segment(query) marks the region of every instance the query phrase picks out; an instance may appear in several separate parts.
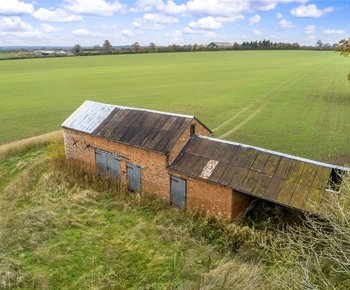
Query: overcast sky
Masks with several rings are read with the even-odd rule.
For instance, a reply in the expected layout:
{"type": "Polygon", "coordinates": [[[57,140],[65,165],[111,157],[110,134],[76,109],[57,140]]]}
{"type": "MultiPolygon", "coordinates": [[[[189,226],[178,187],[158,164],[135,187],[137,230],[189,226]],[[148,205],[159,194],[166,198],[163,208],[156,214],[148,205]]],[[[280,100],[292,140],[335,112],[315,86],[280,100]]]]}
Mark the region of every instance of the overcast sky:
{"type": "Polygon", "coordinates": [[[37,0],[0,0],[0,46],[17,45],[60,45],[71,46],[77,43],[88,46],[98,44],[102,44],[105,39],[109,39],[113,46],[130,44],[136,41],[145,46],[154,41],[158,45],[199,43],[206,44],[212,41],[221,41],[238,42],[256,40],[269,39],[273,41],[298,42],[302,44],[314,44],[319,38],[325,43],[333,43],[350,36],[350,0],[336,1],[288,0],[165,0],[139,0],[135,1],[127,0],[55,0],[51,1],[37,0]]]}

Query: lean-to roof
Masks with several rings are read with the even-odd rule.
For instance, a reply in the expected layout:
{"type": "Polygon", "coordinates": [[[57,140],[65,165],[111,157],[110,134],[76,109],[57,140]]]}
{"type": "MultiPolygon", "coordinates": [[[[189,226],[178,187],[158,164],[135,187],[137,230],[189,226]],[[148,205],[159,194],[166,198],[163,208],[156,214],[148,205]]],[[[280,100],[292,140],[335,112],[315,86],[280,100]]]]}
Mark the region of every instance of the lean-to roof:
{"type": "Polygon", "coordinates": [[[346,168],[341,167],[297,157],[290,155],[255,147],[208,137],[193,135],[189,141],[169,168],[193,177],[204,179],[214,183],[229,187],[235,190],[290,207],[306,211],[310,211],[310,201],[320,203],[325,193],[326,189],[332,170],[346,170],[346,168]]]}

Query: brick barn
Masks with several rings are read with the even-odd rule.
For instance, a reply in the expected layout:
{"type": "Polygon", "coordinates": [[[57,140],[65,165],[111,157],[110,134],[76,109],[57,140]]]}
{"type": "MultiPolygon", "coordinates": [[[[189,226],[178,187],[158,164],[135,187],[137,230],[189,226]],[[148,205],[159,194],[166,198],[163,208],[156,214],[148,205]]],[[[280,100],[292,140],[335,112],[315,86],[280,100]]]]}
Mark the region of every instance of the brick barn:
{"type": "Polygon", "coordinates": [[[256,198],[267,200],[280,205],[303,211],[311,211],[310,202],[321,202],[329,190],[338,191],[340,181],[338,175],[346,168],[301,158],[260,148],[213,138],[211,130],[193,116],[174,114],[149,110],[124,107],[86,101],[63,123],[66,158],[78,160],[99,171],[108,172],[114,176],[132,192],[143,192],[153,194],[165,199],[178,208],[190,210],[199,210],[213,216],[232,220],[241,216],[256,198]]]}

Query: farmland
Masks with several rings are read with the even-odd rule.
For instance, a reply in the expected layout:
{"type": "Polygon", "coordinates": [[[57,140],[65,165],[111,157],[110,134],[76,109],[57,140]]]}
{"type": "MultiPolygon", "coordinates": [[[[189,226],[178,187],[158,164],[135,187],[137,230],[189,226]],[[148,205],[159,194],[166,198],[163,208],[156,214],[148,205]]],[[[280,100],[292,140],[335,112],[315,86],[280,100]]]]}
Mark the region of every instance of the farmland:
{"type": "Polygon", "coordinates": [[[294,51],[242,51],[234,52],[179,53],[38,59],[32,59],[0,62],[0,144],[58,129],[63,120],[86,99],[123,105],[195,115],[212,129],[217,137],[325,161],[333,161],[340,164],[350,161],[344,157],[350,155],[350,86],[346,79],[350,61],[330,52],[294,51]]]}

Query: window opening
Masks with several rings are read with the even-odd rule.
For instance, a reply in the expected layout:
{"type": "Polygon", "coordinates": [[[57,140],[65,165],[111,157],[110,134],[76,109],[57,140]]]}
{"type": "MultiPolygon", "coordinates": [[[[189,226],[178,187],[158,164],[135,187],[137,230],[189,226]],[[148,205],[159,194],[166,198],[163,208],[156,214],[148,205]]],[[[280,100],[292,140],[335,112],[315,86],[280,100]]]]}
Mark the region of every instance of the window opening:
{"type": "Polygon", "coordinates": [[[190,134],[191,136],[195,134],[195,124],[193,124],[192,126],[191,124],[190,130],[190,134]]]}

